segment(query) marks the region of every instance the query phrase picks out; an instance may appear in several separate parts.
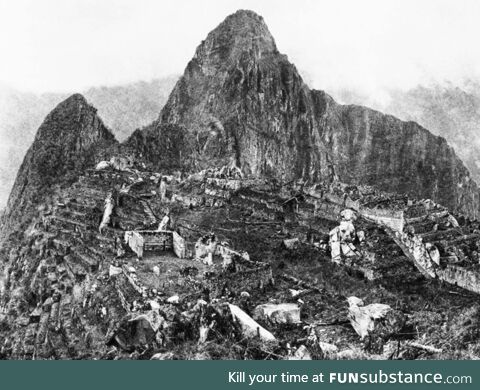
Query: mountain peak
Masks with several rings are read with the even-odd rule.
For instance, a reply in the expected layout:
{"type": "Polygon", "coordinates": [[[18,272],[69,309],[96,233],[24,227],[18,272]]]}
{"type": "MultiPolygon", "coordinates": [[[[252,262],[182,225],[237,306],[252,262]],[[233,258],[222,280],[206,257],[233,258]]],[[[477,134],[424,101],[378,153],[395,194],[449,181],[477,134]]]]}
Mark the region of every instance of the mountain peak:
{"type": "Polygon", "coordinates": [[[240,22],[245,24],[248,23],[263,25],[265,24],[263,17],[259,15],[255,12],[251,10],[240,9],[226,17],[223,23],[231,23],[236,24],[240,22]]]}
{"type": "Polygon", "coordinates": [[[177,153],[185,169],[199,171],[213,166],[220,167],[234,162],[246,176],[273,177],[283,182],[300,179],[311,182],[334,182],[337,176],[344,183],[375,185],[384,191],[413,194],[420,198],[427,198],[472,216],[478,215],[479,204],[478,189],[470,179],[468,172],[447,143],[414,123],[401,121],[364,107],[339,105],[324,92],[310,90],[288,58],[277,51],[274,40],[261,16],[251,11],[240,10],[229,16],[212,31],[197,49],[195,57],[189,62],[183,76],[175,86],[152,131],[135,140],[137,145],[149,145],[152,162],[158,165],[158,150],[150,146],[152,134],[156,134],[158,144],[181,145],[177,153]],[[184,143],[177,142],[182,136],[184,143]]]}
{"type": "Polygon", "coordinates": [[[115,143],[115,139],[113,135],[104,125],[96,113],[97,109],[88,104],[85,98],[79,94],[74,94],[57,105],[47,116],[38,130],[34,141],[26,155],[18,173],[7,204],[6,214],[7,218],[4,228],[18,223],[24,219],[26,222],[31,214],[31,209],[49,196],[56,185],[66,185],[76,180],[78,176],[87,166],[91,166],[95,160],[96,154],[115,143]]]}
{"type": "MultiPolygon", "coordinates": [[[[57,111],[61,111],[81,108],[84,107],[89,106],[88,102],[87,101],[83,95],[79,93],[75,93],[64,100],[57,105],[57,107],[51,112],[57,111]]],[[[96,109],[92,107],[95,111],[96,109]]]]}
{"type": "Polygon", "coordinates": [[[236,62],[242,55],[246,53],[257,58],[274,53],[278,53],[274,39],[269,30],[262,17],[254,12],[249,10],[240,10],[228,16],[225,20],[212,31],[208,34],[207,38],[203,41],[197,49],[194,59],[201,64],[220,64],[236,62]]]}

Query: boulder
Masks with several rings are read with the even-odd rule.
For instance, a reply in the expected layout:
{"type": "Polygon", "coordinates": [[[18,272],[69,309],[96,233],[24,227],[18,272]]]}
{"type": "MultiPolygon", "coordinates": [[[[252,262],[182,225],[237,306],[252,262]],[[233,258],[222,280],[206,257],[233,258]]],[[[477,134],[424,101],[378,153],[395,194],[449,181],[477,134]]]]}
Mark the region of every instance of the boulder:
{"type": "Polygon", "coordinates": [[[244,336],[250,338],[254,338],[259,337],[262,341],[267,342],[275,342],[276,340],[274,335],[260,325],[253,319],[247,314],[237,306],[232,304],[228,304],[229,309],[235,321],[239,323],[242,330],[244,336]]]}
{"type": "Polygon", "coordinates": [[[153,355],[150,359],[151,360],[174,360],[174,353],[172,352],[167,352],[163,353],[157,353],[153,355]]]}
{"type": "Polygon", "coordinates": [[[264,304],[257,306],[254,310],[253,314],[253,318],[257,320],[266,320],[278,324],[295,324],[301,322],[300,317],[300,308],[298,304],[294,303],[283,303],[281,304],[264,304]]]}
{"type": "Polygon", "coordinates": [[[333,357],[337,354],[338,350],[338,347],[335,345],[330,343],[322,342],[319,341],[318,344],[320,348],[324,355],[329,357],[333,357]]]}
{"type": "Polygon", "coordinates": [[[158,302],[154,300],[151,300],[148,302],[152,310],[159,310],[160,308],[160,306],[158,302]]]}
{"type": "Polygon", "coordinates": [[[102,170],[106,169],[110,167],[110,163],[106,161],[101,161],[96,165],[95,170],[102,170]]]}
{"type": "Polygon", "coordinates": [[[170,297],[167,300],[166,299],[167,303],[176,304],[178,304],[180,300],[179,296],[178,295],[174,295],[170,297]]]}
{"type": "Polygon", "coordinates": [[[116,345],[126,351],[132,351],[136,349],[141,349],[157,340],[156,335],[158,331],[164,328],[165,324],[165,319],[158,311],[152,310],[145,313],[122,321],[118,329],[114,333],[109,343],[110,344],[116,345]]]}
{"type": "Polygon", "coordinates": [[[345,221],[354,221],[356,218],[356,214],[354,210],[350,209],[344,209],[340,214],[341,219],[342,219],[345,221]]]}
{"type": "Polygon", "coordinates": [[[284,246],[288,249],[294,249],[299,243],[299,239],[297,238],[293,238],[291,239],[285,239],[283,242],[284,246]]]}
{"type": "Polygon", "coordinates": [[[111,265],[110,264],[109,271],[109,275],[110,277],[118,275],[122,273],[122,268],[111,265]]]}
{"type": "Polygon", "coordinates": [[[375,330],[375,321],[382,319],[393,309],[389,305],[377,303],[364,306],[363,300],[353,296],[346,299],[349,302],[348,315],[351,325],[362,340],[375,330]]]}
{"type": "Polygon", "coordinates": [[[300,345],[292,356],[289,357],[288,360],[313,360],[309,351],[304,345],[300,345]]]}

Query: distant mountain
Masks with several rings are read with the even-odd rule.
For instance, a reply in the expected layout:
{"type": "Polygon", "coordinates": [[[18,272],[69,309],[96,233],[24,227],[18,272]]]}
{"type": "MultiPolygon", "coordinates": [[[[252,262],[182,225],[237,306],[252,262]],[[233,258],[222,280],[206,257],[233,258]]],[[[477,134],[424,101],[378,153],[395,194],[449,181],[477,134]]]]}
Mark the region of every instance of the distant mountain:
{"type": "Polygon", "coordinates": [[[371,105],[376,108],[405,120],[417,122],[428,129],[434,134],[444,137],[450,145],[452,145],[458,155],[466,165],[475,181],[480,184],[480,83],[473,81],[468,81],[460,85],[446,84],[436,84],[425,86],[418,86],[407,91],[397,90],[386,90],[387,103],[383,104],[373,101],[369,97],[349,91],[331,91],[345,103],[364,104],[371,105]]]}
{"type": "Polygon", "coordinates": [[[146,157],[150,157],[157,169],[174,168],[193,171],[234,162],[246,174],[276,178],[283,181],[298,179],[313,181],[338,179],[351,184],[370,184],[390,192],[406,193],[417,198],[430,198],[456,211],[477,216],[479,208],[479,191],[462,162],[444,139],[433,135],[415,122],[404,122],[394,117],[360,106],[338,104],[325,92],[310,89],[303,81],[297,70],[278,49],[262,17],[250,11],[239,11],[228,17],[199,45],[193,58],[188,64],[183,75],[172,92],[157,121],[147,128],[135,132],[127,142],[146,157]],[[166,149],[163,155],[157,151],[166,149]]]}
{"type": "Polygon", "coordinates": [[[149,82],[141,81],[135,83],[113,87],[99,87],[91,88],[84,92],[85,98],[94,106],[98,109],[98,114],[104,121],[107,127],[111,129],[115,136],[120,142],[126,139],[132,134],[135,129],[143,127],[149,124],[157,118],[159,112],[167,100],[169,95],[178,79],[178,75],[154,80],[149,82]]]}
{"type": "MultiPolygon", "coordinates": [[[[67,98],[69,94],[50,93],[37,95],[32,93],[25,93],[0,85],[0,209],[4,207],[24,155],[31,144],[38,128],[46,116],[58,103],[67,98]]],[[[143,81],[120,86],[91,88],[83,93],[86,99],[98,109],[98,114],[102,119],[107,127],[111,129],[119,141],[126,139],[134,130],[150,123],[156,118],[178,78],[177,75],[147,82],[143,81]]]]}

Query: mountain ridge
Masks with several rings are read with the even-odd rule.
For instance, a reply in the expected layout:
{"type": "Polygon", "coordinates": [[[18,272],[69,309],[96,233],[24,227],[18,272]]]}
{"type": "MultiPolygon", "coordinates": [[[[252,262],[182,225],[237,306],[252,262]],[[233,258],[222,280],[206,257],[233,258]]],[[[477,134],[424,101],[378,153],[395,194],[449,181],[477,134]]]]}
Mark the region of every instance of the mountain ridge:
{"type": "MultiPolygon", "coordinates": [[[[177,154],[186,157],[177,169],[202,170],[210,165],[219,166],[235,162],[248,175],[262,175],[287,181],[300,178],[307,181],[333,180],[334,176],[350,184],[372,184],[385,191],[405,193],[421,198],[430,198],[459,212],[472,216],[478,216],[479,204],[478,189],[466,168],[443,138],[438,138],[414,122],[403,122],[396,118],[359,106],[343,106],[335,102],[327,93],[310,89],[285,55],[279,53],[263,19],[251,11],[239,11],[227,18],[200,43],[180,80],[176,84],[157,121],[143,130],[151,136],[162,138],[164,125],[177,126],[184,132],[185,145],[180,146],[177,154]]],[[[135,144],[140,131],[131,136],[125,143],[135,144]]]]}

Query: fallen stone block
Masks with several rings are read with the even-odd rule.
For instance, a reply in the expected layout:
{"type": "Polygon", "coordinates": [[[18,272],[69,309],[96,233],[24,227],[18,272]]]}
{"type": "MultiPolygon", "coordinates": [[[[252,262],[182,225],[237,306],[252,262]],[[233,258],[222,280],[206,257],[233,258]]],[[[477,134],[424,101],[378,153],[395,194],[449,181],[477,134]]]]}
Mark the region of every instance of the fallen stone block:
{"type": "Polygon", "coordinates": [[[288,360],[313,360],[309,351],[304,345],[300,345],[292,356],[289,357],[288,360]]]}
{"type": "Polygon", "coordinates": [[[319,341],[318,344],[324,355],[331,357],[335,356],[338,351],[338,347],[335,345],[330,343],[322,342],[319,341]]]}
{"type": "Polygon", "coordinates": [[[180,300],[180,299],[178,295],[175,295],[170,297],[165,301],[168,303],[174,304],[178,304],[180,300]]]}
{"type": "Polygon", "coordinates": [[[174,353],[172,352],[166,352],[164,353],[157,353],[153,355],[150,359],[151,360],[173,360],[174,358],[174,353]]]}
{"type": "Polygon", "coordinates": [[[276,341],[275,336],[270,332],[261,326],[253,319],[247,314],[237,306],[232,304],[228,304],[231,313],[235,321],[239,323],[241,327],[244,337],[254,338],[259,337],[263,341],[268,342],[272,342],[276,341]]]}
{"type": "Polygon", "coordinates": [[[348,315],[351,325],[359,336],[363,339],[373,331],[375,326],[375,320],[383,318],[392,308],[388,305],[375,303],[365,306],[363,300],[353,296],[346,299],[349,304],[348,315]]]}
{"type": "Polygon", "coordinates": [[[297,238],[293,238],[291,239],[285,239],[283,242],[284,246],[288,249],[294,249],[299,243],[299,239],[297,238]]]}
{"type": "Polygon", "coordinates": [[[165,324],[165,318],[156,311],[152,310],[144,314],[139,315],[133,318],[122,321],[110,340],[109,344],[118,346],[126,351],[131,351],[142,348],[156,341],[156,335],[158,331],[164,328],[165,324]]]}
{"type": "Polygon", "coordinates": [[[118,275],[122,273],[122,268],[111,265],[110,264],[109,271],[109,275],[110,277],[118,275]]]}

